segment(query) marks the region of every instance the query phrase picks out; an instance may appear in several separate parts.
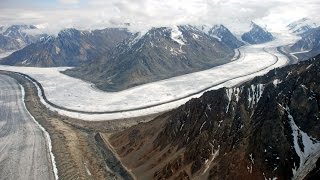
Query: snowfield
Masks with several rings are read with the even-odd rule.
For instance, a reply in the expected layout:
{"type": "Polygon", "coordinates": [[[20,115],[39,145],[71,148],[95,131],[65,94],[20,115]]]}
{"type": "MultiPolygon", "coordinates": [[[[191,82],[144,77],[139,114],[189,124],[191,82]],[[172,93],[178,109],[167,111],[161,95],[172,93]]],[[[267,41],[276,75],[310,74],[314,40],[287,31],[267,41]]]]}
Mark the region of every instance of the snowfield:
{"type": "Polygon", "coordinates": [[[24,67],[0,66],[0,70],[6,70],[24,73],[35,79],[42,84],[48,100],[53,103],[59,106],[78,111],[93,112],[100,112],[97,114],[93,114],[73,112],[54,108],[44,102],[46,106],[64,115],[87,120],[107,120],[146,115],[176,108],[192,98],[201,96],[203,92],[198,91],[216,89],[223,87],[230,87],[259,75],[263,75],[273,68],[285,66],[288,62],[287,57],[277,51],[277,47],[294,43],[298,37],[287,34],[278,34],[276,40],[268,43],[257,45],[248,45],[240,48],[241,55],[240,59],[231,62],[211,69],[176,77],[139,86],[118,92],[104,92],[97,89],[91,84],[87,82],[61,74],[60,71],[67,69],[67,67],[59,68],[42,68],[24,67]],[[127,111],[113,113],[112,111],[127,111]],[[141,110],[133,110],[131,109],[141,108],[141,110]],[[160,103],[161,105],[151,107],[160,103]]]}
{"type": "Polygon", "coordinates": [[[7,51],[9,52],[0,53],[0,59],[8,56],[12,54],[14,51],[7,51]]]}

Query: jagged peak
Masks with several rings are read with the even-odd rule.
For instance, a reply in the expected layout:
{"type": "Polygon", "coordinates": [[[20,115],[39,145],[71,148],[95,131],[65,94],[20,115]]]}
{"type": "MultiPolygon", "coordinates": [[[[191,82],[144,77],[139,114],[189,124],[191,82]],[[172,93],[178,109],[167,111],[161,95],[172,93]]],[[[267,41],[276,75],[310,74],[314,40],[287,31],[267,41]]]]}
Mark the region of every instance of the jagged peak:
{"type": "Polygon", "coordinates": [[[80,33],[80,31],[74,28],[66,28],[68,29],[64,29],[59,32],[58,37],[62,37],[63,35],[63,37],[67,36],[71,37],[69,36],[79,35],[80,33]]]}
{"type": "Polygon", "coordinates": [[[313,20],[307,17],[303,17],[305,18],[300,19],[289,24],[288,27],[290,27],[298,25],[303,23],[306,24],[304,23],[312,24],[315,22],[311,21],[313,20]]]}
{"type": "Polygon", "coordinates": [[[54,36],[50,35],[43,37],[40,38],[40,42],[43,43],[47,43],[52,41],[56,38],[54,36]]]}
{"type": "Polygon", "coordinates": [[[213,26],[212,29],[213,31],[218,30],[223,30],[224,31],[229,30],[223,25],[221,24],[217,24],[213,26]]]}
{"type": "Polygon", "coordinates": [[[263,27],[252,21],[251,22],[251,26],[250,24],[251,30],[249,31],[262,31],[266,33],[270,33],[269,32],[265,27],[263,27]]]}
{"type": "Polygon", "coordinates": [[[319,26],[316,22],[309,18],[305,17],[305,18],[300,19],[291,23],[288,25],[287,26],[288,30],[293,33],[301,34],[311,29],[315,28],[319,26]]]}
{"type": "Polygon", "coordinates": [[[37,29],[37,27],[33,25],[12,25],[8,26],[2,26],[0,29],[0,33],[3,33],[5,35],[10,35],[12,33],[21,33],[27,30],[30,30],[37,29]]]}
{"type": "Polygon", "coordinates": [[[153,27],[147,31],[145,32],[136,32],[133,37],[126,42],[126,43],[129,47],[133,47],[136,44],[142,41],[146,41],[148,37],[149,38],[155,38],[159,39],[163,38],[167,39],[171,39],[176,42],[181,46],[186,44],[186,37],[185,39],[184,34],[189,34],[193,36],[201,36],[205,33],[194,26],[186,24],[188,25],[177,25],[162,27],[153,27]]]}
{"type": "Polygon", "coordinates": [[[209,32],[212,28],[212,25],[206,24],[198,26],[197,27],[197,28],[206,34],[209,34],[209,32]]]}
{"type": "Polygon", "coordinates": [[[221,24],[217,24],[215,25],[209,30],[208,34],[211,35],[217,35],[223,32],[231,33],[232,34],[228,28],[221,24]]]}
{"type": "Polygon", "coordinates": [[[260,26],[253,21],[252,20],[250,25],[251,29],[260,29],[266,31],[263,27],[260,26]]]}

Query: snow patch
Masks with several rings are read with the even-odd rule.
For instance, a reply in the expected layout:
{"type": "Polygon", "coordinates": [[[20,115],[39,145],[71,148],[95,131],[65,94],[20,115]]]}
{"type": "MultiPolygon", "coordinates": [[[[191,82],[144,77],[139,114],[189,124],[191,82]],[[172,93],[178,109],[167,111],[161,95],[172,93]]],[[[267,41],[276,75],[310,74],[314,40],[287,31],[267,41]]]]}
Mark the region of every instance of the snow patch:
{"type": "Polygon", "coordinates": [[[26,65],[28,60],[27,58],[26,60],[22,61],[21,64],[26,65]]]}
{"type": "Polygon", "coordinates": [[[248,107],[250,108],[253,108],[255,104],[257,104],[259,101],[263,93],[264,89],[264,85],[262,84],[259,84],[255,85],[251,85],[251,86],[248,90],[248,105],[249,103],[248,107]]]}
{"type": "Polygon", "coordinates": [[[319,158],[320,146],[320,141],[316,140],[316,139],[309,136],[298,127],[295,122],[291,114],[290,115],[290,110],[288,106],[285,109],[288,114],[289,121],[290,127],[291,125],[293,139],[294,147],[295,150],[300,159],[300,161],[299,166],[292,169],[294,177],[292,178],[294,179],[298,176],[305,175],[309,172],[315,167],[315,163],[318,158],[314,158],[314,156],[318,156],[319,158]],[[299,138],[301,138],[302,143],[304,147],[302,149],[299,145],[299,138]]]}
{"type": "Polygon", "coordinates": [[[226,94],[228,98],[228,103],[226,109],[226,113],[228,113],[230,104],[232,99],[232,95],[236,96],[235,97],[235,101],[238,102],[240,97],[239,96],[241,91],[240,88],[227,88],[226,90],[226,94]]]}
{"type": "Polygon", "coordinates": [[[204,24],[206,25],[199,26],[196,28],[202,31],[204,33],[208,35],[209,35],[210,30],[212,29],[212,25],[210,24],[204,24]]]}
{"type": "Polygon", "coordinates": [[[254,162],[254,159],[252,154],[253,153],[249,154],[250,164],[250,166],[247,166],[247,169],[251,175],[252,171],[254,162]]]}
{"type": "Polygon", "coordinates": [[[184,125],[185,124],[182,124],[179,130],[180,131],[183,129],[184,125]]]}
{"type": "Polygon", "coordinates": [[[130,41],[128,45],[130,48],[138,42],[139,42],[139,41],[144,35],[144,33],[140,32],[136,33],[136,36],[130,41]]]}
{"type": "Polygon", "coordinates": [[[55,50],[56,54],[59,54],[61,50],[60,49],[59,47],[55,46],[55,50]]]}
{"type": "Polygon", "coordinates": [[[192,33],[193,38],[197,40],[198,40],[200,36],[194,33],[192,33]]]}
{"type": "Polygon", "coordinates": [[[313,64],[311,64],[305,69],[307,69],[311,68],[313,64]]]}
{"type": "Polygon", "coordinates": [[[185,53],[181,48],[181,47],[180,45],[180,49],[170,48],[170,50],[171,54],[176,56],[180,54],[184,54],[185,53]]]}
{"type": "Polygon", "coordinates": [[[264,174],[263,172],[264,180],[277,180],[279,178],[276,177],[268,178],[265,176],[265,172],[264,174]]]}
{"type": "Polygon", "coordinates": [[[236,102],[238,102],[240,97],[241,96],[239,96],[241,91],[240,88],[235,88],[234,90],[234,94],[236,98],[236,100],[235,98],[236,102]]]}
{"type": "Polygon", "coordinates": [[[5,51],[7,52],[0,53],[0,59],[7,57],[13,53],[14,52],[16,51],[5,51]]]}
{"type": "Polygon", "coordinates": [[[226,113],[228,113],[230,104],[232,99],[233,89],[234,88],[228,88],[227,87],[226,92],[228,99],[228,103],[226,109],[226,113]]]}
{"type": "Polygon", "coordinates": [[[176,42],[180,45],[183,46],[181,45],[185,45],[186,40],[185,40],[181,31],[180,31],[178,26],[173,26],[171,30],[171,36],[172,40],[176,42]]]}
{"type": "Polygon", "coordinates": [[[211,108],[211,104],[207,104],[207,108],[210,112],[212,109],[211,108]]]}
{"type": "Polygon", "coordinates": [[[214,152],[214,147],[212,143],[209,142],[209,144],[211,147],[211,157],[208,161],[207,159],[205,163],[205,168],[203,172],[201,173],[204,174],[208,171],[210,166],[213,161],[219,154],[220,145],[219,145],[217,150],[215,151],[214,152]]]}
{"type": "Polygon", "coordinates": [[[221,42],[223,40],[221,38],[215,35],[209,35],[212,37],[216,39],[221,42]]]}
{"type": "Polygon", "coordinates": [[[87,174],[90,176],[92,175],[89,169],[90,168],[88,168],[86,163],[84,163],[87,174]]]}
{"type": "Polygon", "coordinates": [[[203,127],[206,123],[206,121],[204,122],[203,123],[200,128],[200,135],[203,127]]]}
{"type": "Polygon", "coordinates": [[[282,82],[282,81],[278,79],[276,79],[273,81],[273,85],[276,87],[278,87],[276,86],[282,82]]]}

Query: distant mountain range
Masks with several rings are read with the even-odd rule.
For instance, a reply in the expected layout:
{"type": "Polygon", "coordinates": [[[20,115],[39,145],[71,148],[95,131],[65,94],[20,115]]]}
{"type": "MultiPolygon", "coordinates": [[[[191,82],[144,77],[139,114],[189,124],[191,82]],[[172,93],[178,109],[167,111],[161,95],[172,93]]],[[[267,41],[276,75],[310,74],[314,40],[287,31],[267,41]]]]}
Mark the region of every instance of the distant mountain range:
{"type": "Polygon", "coordinates": [[[37,27],[30,25],[11,25],[13,26],[5,27],[0,27],[0,52],[15,51],[20,49],[32,43],[40,40],[40,38],[48,36],[45,34],[35,34],[33,31],[37,30],[37,27]]]}
{"type": "Polygon", "coordinates": [[[290,51],[300,60],[305,60],[317,55],[318,54],[320,54],[320,26],[318,25],[310,19],[306,18],[304,18],[300,20],[292,23],[287,26],[291,32],[296,34],[302,38],[299,40],[294,44],[290,47],[290,51]]]}
{"type": "Polygon", "coordinates": [[[187,25],[185,26],[175,26],[171,28],[166,27],[160,28],[154,28],[150,30],[145,34],[136,34],[135,37],[126,40],[115,48],[109,56],[104,56],[94,63],[69,70],[63,73],[71,76],[80,78],[94,83],[98,88],[109,91],[117,91],[132,87],[141,84],[171,77],[179,75],[207,69],[230,61],[234,55],[234,50],[232,48],[192,26],[187,25]]]}
{"type": "Polygon", "coordinates": [[[200,98],[193,99],[178,108],[161,115],[150,122],[142,123],[111,136],[110,141],[124,165],[134,174],[137,179],[280,179],[320,179],[320,123],[319,119],[320,109],[319,101],[320,93],[320,55],[311,60],[279,69],[274,69],[265,75],[233,88],[223,88],[204,93],[200,98]]]}
{"type": "Polygon", "coordinates": [[[242,40],[249,43],[250,44],[256,44],[265,43],[273,40],[274,38],[271,33],[266,30],[253,22],[251,24],[251,30],[249,32],[245,33],[241,36],[242,40]]]}
{"type": "Polygon", "coordinates": [[[21,50],[15,52],[9,56],[3,59],[0,63],[7,65],[30,66],[50,67],[59,66],[77,66],[81,64],[91,62],[102,56],[104,56],[114,47],[125,39],[133,35],[126,30],[128,29],[109,28],[109,29],[89,31],[84,31],[73,29],[67,29],[63,30],[56,36],[50,36],[44,37],[39,41],[32,44],[26,47],[21,50]]]}
{"type": "MultiPolygon", "coordinates": [[[[168,27],[154,28],[143,34],[139,33],[133,34],[126,29],[116,28],[108,28],[103,30],[85,31],[74,29],[67,29],[63,30],[56,36],[44,36],[38,41],[25,41],[31,44],[1,60],[0,64],[8,65],[23,66],[53,67],[60,66],[70,66],[77,67],[63,73],[92,82],[100,89],[110,91],[118,91],[138,85],[188,73],[204,70],[219,65],[230,62],[234,55],[234,49],[241,47],[244,43],[236,38],[225,26],[221,25],[199,29],[189,25],[168,27]]],[[[248,42],[253,44],[266,42],[273,39],[272,35],[254,23],[250,32],[244,34],[242,38],[248,42]]],[[[31,25],[30,28],[36,28],[31,25]]]]}
{"type": "Polygon", "coordinates": [[[196,27],[208,35],[213,37],[217,39],[226,45],[234,49],[238,48],[244,45],[244,43],[239,40],[235,36],[228,28],[221,24],[218,24],[213,26],[205,25],[204,25],[196,27]]]}
{"type": "Polygon", "coordinates": [[[208,32],[209,35],[213,37],[215,37],[222,42],[228,46],[234,49],[238,48],[244,45],[244,43],[238,40],[230,31],[230,30],[223,25],[214,25],[208,32]]]}
{"type": "Polygon", "coordinates": [[[298,34],[302,34],[310,30],[319,26],[317,23],[312,20],[308,18],[303,18],[301,19],[296,21],[289,24],[287,27],[289,30],[291,32],[300,35],[298,34]]]}
{"type": "Polygon", "coordinates": [[[301,34],[301,39],[291,46],[290,50],[292,51],[290,52],[296,52],[295,55],[296,56],[301,60],[305,60],[316,55],[320,53],[320,27],[316,28],[310,29],[301,34]]]}

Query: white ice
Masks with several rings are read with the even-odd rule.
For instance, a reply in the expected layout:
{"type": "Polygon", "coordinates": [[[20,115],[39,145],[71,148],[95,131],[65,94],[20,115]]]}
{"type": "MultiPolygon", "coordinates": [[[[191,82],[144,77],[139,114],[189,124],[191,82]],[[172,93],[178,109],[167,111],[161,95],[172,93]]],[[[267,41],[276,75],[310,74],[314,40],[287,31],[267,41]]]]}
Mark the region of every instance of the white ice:
{"type": "MultiPolygon", "coordinates": [[[[61,74],[59,71],[67,69],[66,67],[54,68],[15,67],[11,66],[0,66],[0,69],[24,73],[27,74],[41,83],[44,88],[48,100],[57,105],[75,110],[95,112],[120,110],[124,111],[129,109],[143,107],[178,99],[207,88],[216,89],[223,87],[231,87],[235,85],[259,75],[262,75],[275,68],[285,66],[288,62],[287,57],[277,51],[276,47],[294,43],[297,38],[288,34],[277,35],[277,39],[268,43],[257,45],[250,45],[240,48],[241,55],[240,59],[231,62],[208,70],[193,73],[142,85],[119,92],[104,92],[97,89],[91,84],[87,82],[61,74]],[[279,57],[277,62],[273,55],[279,57]]],[[[198,97],[203,94],[200,93],[177,101],[141,110],[126,112],[106,114],[85,114],[66,111],[47,106],[53,110],[57,111],[61,114],[86,120],[106,120],[140,116],[165,111],[180,106],[192,98],[198,97]]]]}

